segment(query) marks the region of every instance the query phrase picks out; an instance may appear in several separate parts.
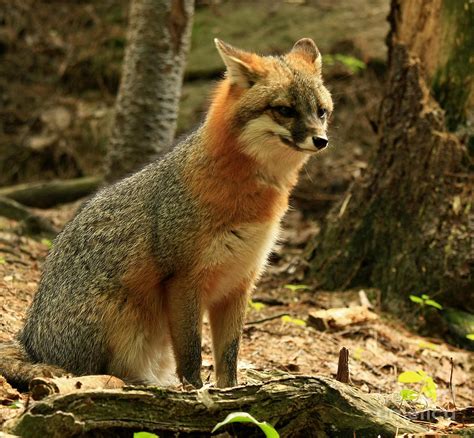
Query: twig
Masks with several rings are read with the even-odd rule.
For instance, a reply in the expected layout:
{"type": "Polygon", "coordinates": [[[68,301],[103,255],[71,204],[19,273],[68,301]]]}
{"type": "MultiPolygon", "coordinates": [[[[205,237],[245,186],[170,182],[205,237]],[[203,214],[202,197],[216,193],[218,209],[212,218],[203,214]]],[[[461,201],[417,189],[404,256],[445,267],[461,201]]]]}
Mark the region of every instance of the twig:
{"type": "Polygon", "coordinates": [[[450,176],[452,176],[462,178],[473,178],[474,176],[472,174],[466,173],[459,173],[449,172],[445,172],[445,175],[450,176]]]}
{"type": "Polygon", "coordinates": [[[450,362],[451,366],[450,375],[449,387],[452,400],[453,401],[454,409],[456,409],[456,405],[453,387],[453,376],[454,362],[452,357],[450,357],[450,362]]]}
{"type": "Polygon", "coordinates": [[[253,325],[262,323],[276,319],[283,317],[281,316],[286,316],[290,314],[286,312],[282,313],[280,313],[269,317],[257,320],[246,322],[245,326],[246,325],[253,325]]]}
{"type": "MultiPolygon", "coordinates": [[[[17,253],[14,251],[8,248],[1,248],[0,250],[2,253],[9,254],[17,256],[17,253]]],[[[1,241],[0,243],[2,243],[1,241]]]]}
{"type": "Polygon", "coordinates": [[[26,398],[26,402],[25,404],[24,411],[26,411],[27,410],[30,404],[31,399],[31,395],[28,391],[26,398]]]}
{"type": "Polygon", "coordinates": [[[7,263],[16,264],[14,263],[19,264],[25,266],[29,266],[29,264],[25,262],[20,259],[16,258],[5,258],[5,262],[7,263]]]}
{"type": "Polygon", "coordinates": [[[340,382],[348,384],[350,382],[349,363],[349,351],[346,347],[342,347],[339,353],[339,358],[336,379],[340,382]]]}
{"type": "Polygon", "coordinates": [[[269,306],[278,306],[286,304],[282,301],[271,297],[265,297],[255,296],[251,299],[255,302],[260,302],[269,306]]]}

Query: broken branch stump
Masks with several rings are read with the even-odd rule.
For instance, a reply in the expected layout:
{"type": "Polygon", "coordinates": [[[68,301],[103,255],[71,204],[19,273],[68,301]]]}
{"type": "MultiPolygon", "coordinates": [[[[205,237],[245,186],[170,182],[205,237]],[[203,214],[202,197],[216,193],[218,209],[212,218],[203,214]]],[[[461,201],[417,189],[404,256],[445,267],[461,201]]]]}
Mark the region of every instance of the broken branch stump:
{"type": "Polygon", "coordinates": [[[346,384],[350,382],[349,361],[349,351],[346,347],[342,347],[339,353],[338,367],[337,371],[336,380],[346,384]]]}

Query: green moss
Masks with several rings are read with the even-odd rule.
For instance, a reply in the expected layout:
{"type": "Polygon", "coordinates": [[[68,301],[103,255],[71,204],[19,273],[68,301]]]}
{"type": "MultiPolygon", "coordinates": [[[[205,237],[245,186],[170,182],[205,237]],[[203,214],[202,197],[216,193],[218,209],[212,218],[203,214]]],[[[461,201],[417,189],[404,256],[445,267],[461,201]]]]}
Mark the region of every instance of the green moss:
{"type": "Polygon", "coordinates": [[[443,2],[443,19],[447,28],[455,30],[454,34],[448,36],[453,40],[451,45],[452,51],[445,64],[435,72],[432,83],[433,95],[445,111],[447,128],[451,131],[455,131],[458,127],[466,123],[466,110],[473,84],[474,58],[473,54],[474,44],[474,4],[470,2],[443,2]]]}

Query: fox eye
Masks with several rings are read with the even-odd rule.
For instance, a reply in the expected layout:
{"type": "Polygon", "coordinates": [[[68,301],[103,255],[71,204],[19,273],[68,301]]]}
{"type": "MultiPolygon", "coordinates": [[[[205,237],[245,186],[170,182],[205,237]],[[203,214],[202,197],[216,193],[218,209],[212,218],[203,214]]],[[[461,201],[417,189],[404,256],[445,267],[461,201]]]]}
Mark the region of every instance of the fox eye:
{"type": "Polygon", "coordinates": [[[317,113],[318,117],[321,119],[325,118],[327,116],[327,112],[326,109],[322,108],[318,108],[317,113]]]}
{"type": "Polygon", "coordinates": [[[287,118],[294,117],[296,114],[296,112],[294,108],[287,106],[276,106],[272,108],[282,116],[287,118]]]}

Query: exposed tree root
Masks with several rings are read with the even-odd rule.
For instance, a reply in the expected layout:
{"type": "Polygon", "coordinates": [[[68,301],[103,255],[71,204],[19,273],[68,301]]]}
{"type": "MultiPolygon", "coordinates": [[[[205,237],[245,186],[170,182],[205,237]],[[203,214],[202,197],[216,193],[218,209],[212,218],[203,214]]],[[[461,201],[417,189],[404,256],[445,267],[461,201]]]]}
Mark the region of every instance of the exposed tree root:
{"type": "Polygon", "coordinates": [[[92,193],[98,189],[102,183],[102,177],[84,177],[80,178],[67,180],[59,180],[41,183],[28,183],[12,186],[0,188],[0,197],[5,197],[16,201],[26,206],[41,208],[49,208],[62,203],[71,202],[88,195],[92,193]]]}

